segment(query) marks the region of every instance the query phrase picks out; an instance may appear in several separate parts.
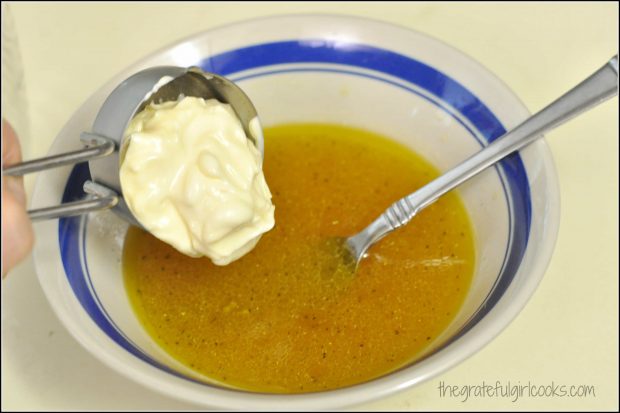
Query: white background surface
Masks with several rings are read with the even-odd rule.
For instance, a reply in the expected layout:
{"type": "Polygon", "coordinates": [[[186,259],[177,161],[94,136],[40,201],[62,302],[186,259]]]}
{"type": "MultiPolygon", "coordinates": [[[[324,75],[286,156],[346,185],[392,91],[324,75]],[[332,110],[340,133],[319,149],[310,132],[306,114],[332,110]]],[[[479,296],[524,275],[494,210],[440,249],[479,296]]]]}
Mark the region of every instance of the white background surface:
{"type": "MultiPolygon", "coordinates": [[[[345,3],[328,3],[132,3],[53,4],[39,3],[11,4],[24,66],[30,123],[30,139],[23,143],[26,158],[45,155],[57,132],[78,106],[94,91],[117,72],[147,54],[188,35],[223,24],[249,18],[284,13],[319,12],[360,15],[406,26],[445,41],[476,59],[504,80],[532,111],[536,111],[594,71],[618,51],[618,3],[521,4],[345,3]]],[[[559,174],[562,212],[559,237],[551,264],[538,290],[518,318],[487,347],[452,370],[421,385],[385,399],[358,407],[365,410],[427,410],[432,409],[501,410],[618,410],[618,104],[617,97],[546,136],[559,174]],[[477,386],[486,384],[592,385],[596,395],[583,398],[536,397],[508,398],[440,398],[438,385],[477,386]]],[[[95,359],[70,336],[51,311],[37,281],[31,258],[27,260],[2,281],[2,410],[197,409],[192,405],[164,397],[124,378],[95,359]]]]}

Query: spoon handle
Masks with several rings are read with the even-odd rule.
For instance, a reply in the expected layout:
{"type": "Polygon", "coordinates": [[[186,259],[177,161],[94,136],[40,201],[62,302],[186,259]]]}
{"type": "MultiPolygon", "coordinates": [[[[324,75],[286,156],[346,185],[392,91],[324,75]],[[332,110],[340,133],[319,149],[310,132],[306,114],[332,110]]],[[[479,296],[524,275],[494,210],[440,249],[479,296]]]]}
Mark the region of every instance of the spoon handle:
{"type": "Polygon", "coordinates": [[[449,191],[510,154],[520,149],[539,138],[544,132],[548,131],[617,94],[618,84],[618,56],[616,55],[600,69],[575,87],[546,107],[472,156],[415,192],[395,202],[379,217],[365,229],[348,240],[349,247],[359,260],[368,247],[393,230],[407,223],[421,210],[449,191]]]}

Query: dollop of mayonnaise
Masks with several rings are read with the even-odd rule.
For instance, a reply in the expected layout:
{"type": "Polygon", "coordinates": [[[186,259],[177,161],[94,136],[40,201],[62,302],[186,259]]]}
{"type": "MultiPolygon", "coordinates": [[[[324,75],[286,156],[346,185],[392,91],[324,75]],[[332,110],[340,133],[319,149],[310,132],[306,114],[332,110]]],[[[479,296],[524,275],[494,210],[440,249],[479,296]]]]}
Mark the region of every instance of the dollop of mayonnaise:
{"type": "Polygon", "coordinates": [[[176,101],[149,105],[132,119],[125,132],[125,145],[121,154],[120,180],[124,198],[130,210],[146,230],[183,253],[192,257],[208,256],[216,265],[225,265],[241,257],[255,247],[261,235],[274,227],[274,207],[271,201],[271,195],[263,174],[261,154],[247,137],[239,120],[230,106],[214,99],[206,100],[195,97],[184,97],[176,101]]]}

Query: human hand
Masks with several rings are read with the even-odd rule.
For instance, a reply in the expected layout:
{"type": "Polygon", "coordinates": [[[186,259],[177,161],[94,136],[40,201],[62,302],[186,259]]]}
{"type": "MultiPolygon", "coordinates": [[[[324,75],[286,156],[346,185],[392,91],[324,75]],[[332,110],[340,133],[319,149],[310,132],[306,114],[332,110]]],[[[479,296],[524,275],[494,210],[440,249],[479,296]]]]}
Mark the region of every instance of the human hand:
{"type": "MultiPolygon", "coordinates": [[[[31,222],[26,211],[26,197],[22,177],[8,176],[2,174],[2,277],[4,278],[10,269],[26,257],[32,248],[34,237],[31,222]]],[[[21,161],[21,152],[18,138],[9,123],[2,119],[2,167],[10,166],[21,161]]]]}

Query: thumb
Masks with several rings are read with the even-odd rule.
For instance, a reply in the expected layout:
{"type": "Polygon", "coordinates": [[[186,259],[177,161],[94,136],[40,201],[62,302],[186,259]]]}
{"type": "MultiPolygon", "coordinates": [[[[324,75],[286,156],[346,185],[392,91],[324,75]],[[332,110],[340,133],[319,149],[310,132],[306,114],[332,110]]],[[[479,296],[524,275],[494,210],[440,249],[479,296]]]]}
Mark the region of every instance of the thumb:
{"type": "MultiPolygon", "coordinates": [[[[1,224],[2,232],[2,277],[4,278],[8,271],[27,256],[34,242],[34,238],[32,226],[26,211],[26,198],[21,177],[12,177],[2,175],[2,220],[1,224]]],[[[13,130],[8,123],[2,119],[2,161],[3,167],[19,162],[21,158],[19,143],[13,130]]]]}

